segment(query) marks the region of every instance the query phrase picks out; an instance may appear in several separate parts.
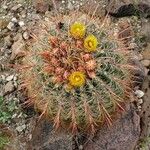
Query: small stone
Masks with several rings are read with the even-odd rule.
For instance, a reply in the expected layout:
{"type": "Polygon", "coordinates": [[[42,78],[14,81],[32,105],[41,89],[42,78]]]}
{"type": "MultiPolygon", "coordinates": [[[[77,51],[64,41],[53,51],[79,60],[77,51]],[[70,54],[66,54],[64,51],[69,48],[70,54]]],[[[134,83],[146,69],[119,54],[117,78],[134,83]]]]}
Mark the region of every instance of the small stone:
{"type": "Polygon", "coordinates": [[[17,23],[19,21],[14,17],[10,20],[13,22],[17,23]]]}
{"type": "Polygon", "coordinates": [[[28,32],[25,31],[23,34],[23,38],[26,40],[29,39],[29,35],[28,32]]]}
{"type": "Polygon", "coordinates": [[[49,20],[49,18],[45,17],[44,20],[48,22],[49,20]]]}
{"type": "Polygon", "coordinates": [[[10,35],[9,35],[5,37],[4,40],[4,47],[10,47],[12,44],[12,39],[10,35]]]}
{"type": "Polygon", "coordinates": [[[145,67],[149,67],[150,65],[150,60],[142,60],[141,62],[145,67]]]}
{"type": "Polygon", "coordinates": [[[13,82],[9,81],[4,87],[4,95],[8,94],[14,91],[15,89],[14,84],[13,86],[13,82]]]}
{"type": "Polygon", "coordinates": [[[145,74],[146,75],[148,75],[148,73],[150,70],[146,68],[144,68],[145,74]]]}
{"type": "Polygon", "coordinates": [[[131,44],[129,45],[131,49],[134,49],[138,47],[137,44],[132,42],[133,43],[129,43],[131,44]]]}
{"type": "Polygon", "coordinates": [[[17,76],[14,76],[13,80],[16,81],[17,81],[17,76]]]}
{"type": "Polygon", "coordinates": [[[37,12],[42,13],[44,13],[49,10],[49,8],[50,4],[45,0],[41,1],[42,0],[37,0],[34,2],[33,0],[33,4],[37,12]]]}
{"type": "Polygon", "coordinates": [[[2,8],[6,10],[8,7],[7,5],[3,5],[2,8]]]}
{"type": "Polygon", "coordinates": [[[22,14],[22,18],[26,18],[26,14],[22,14]]]}
{"type": "MultiPolygon", "coordinates": [[[[142,22],[141,33],[146,37],[146,41],[149,42],[150,42],[150,22],[149,21],[147,22],[144,21],[143,24],[142,22]]],[[[149,53],[149,55],[150,55],[150,54],[149,53]]]]}
{"type": "Polygon", "coordinates": [[[12,119],[16,118],[17,114],[15,112],[15,114],[13,114],[12,118],[11,116],[12,119]]]}
{"type": "Polygon", "coordinates": [[[149,58],[150,60],[150,43],[149,43],[145,50],[142,52],[143,58],[144,59],[148,60],[149,58]]]}
{"type": "Polygon", "coordinates": [[[138,55],[138,59],[139,61],[143,60],[143,55],[141,54],[138,55]]]}
{"type": "Polygon", "coordinates": [[[15,75],[11,75],[7,77],[6,80],[6,81],[10,81],[13,80],[14,76],[15,75]]]}
{"type": "Polygon", "coordinates": [[[8,23],[8,20],[6,18],[2,19],[4,18],[0,18],[0,28],[1,30],[7,27],[8,23]]]}
{"type": "Polygon", "coordinates": [[[140,90],[136,90],[135,93],[136,94],[138,98],[142,98],[144,96],[144,92],[140,90]]]}
{"type": "Polygon", "coordinates": [[[15,129],[19,132],[22,132],[26,127],[25,123],[24,125],[19,126],[15,129]]]}
{"type": "Polygon", "coordinates": [[[32,138],[32,134],[29,134],[28,139],[31,140],[32,138]]]}
{"type": "Polygon", "coordinates": [[[4,75],[1,75],[2,80],[4,81],[6,79],[4,75]]]}
{"type": "Polygon", "coordinates": [[[79,150],[83,150],[83,145],[80,145],[79,148],[79,150]]]}
{"type": "Polygon", "coordinates": [[[66,1],[62,0],[62,4],[66,3],[64,2],[66,1]]]}
{"type": "Polygon", "coordinates": [[[143,104],[143,99],[139,99],[138,102],[139,104],[143,104]]]}
{"type": "Polygon", "coordinates": [[[15,80],[14,82],[14,87],[17,88],[18,86],[17,82],[15,80]]]}
{"type": "Polygon", "coordinates": [[[14,8],[13,6],[11,10],[15,11],[19,9],[22,5],[21,4],[17,4],[19,5],[15,5],[14,8]]]}
{"type": "Polygon", "coordinates": [[[68,3],[68,8],[69,10],[73,10],[74,7],[73,6],[72,2],[70,0],[68,3]]]}
{"type": "Polygon", "coordinates": [[[19,34],[17,38],[16,36],[16,40],[18,41],[14,42],[14,44],[12,46],[12,53],[10,59],[10,60],[14,61],[13,60],[18,57],[24,56],[25,52],[25,43],[22,38],[22,35],[19,34]]]}
{"type": "Polygon", "coordinates": [[[138,106],[138,110],[139,112],[143,109],[142,108],[141,106],[138,106]]]}
{"type": "Polygon", "coordinates": [[[138,105],[138,109],[141,109],[143,107],[139,106],[138,105]]]}
{"type": "Polygon", "coordinates": [[[15,26],[13,22],[9,22],[9,24],[7,26],[8,29],[12,31],[13,31],[15,26]]]}
{"type": "Polygon", "coordinates": [[[22,21],[19,21],[18,23],[20,27],[22,27],[26,24],[22,21]]]}

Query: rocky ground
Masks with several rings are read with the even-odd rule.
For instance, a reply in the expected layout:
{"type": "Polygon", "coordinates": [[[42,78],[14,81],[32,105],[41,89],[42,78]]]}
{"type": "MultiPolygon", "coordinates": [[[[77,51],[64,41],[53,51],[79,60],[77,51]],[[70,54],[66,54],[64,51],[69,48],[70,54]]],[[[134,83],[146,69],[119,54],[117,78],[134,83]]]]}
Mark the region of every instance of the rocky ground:
{"type": "MultiPolygon", "coordinates": [[[[133,47],[136,54],[136,58],[142,64],[141,68],[146,72],[141,74],[143,84],[139,84],[134,89],[136,100],[133,97],[132,105],[127,107],[125,113],[120,116],[111,129],[105,127],[94,137],[80,133],[79,135],[74,137],[68,133],[55,133],[51,124],[46,119],[38,120],[38,114],[34,112],[32,106],[26,108],[23,104],[27,98],[20,87],[19,75],[12,65],[16,63],[17,58],[22,57],[26,48],[26,44],[30,38],[30,27],[35,26],[38,21],[42,19],[46,20],[50,12],[56,9],[51,0],[39,0],[35,1],[29,0],[2,0],[0,3],[0,139],[5,133],[9,138],[9,143],[6,147],[7,150],[60,150],[71,149],[76,150],[80,149],[91,150],[129,150],[133,149],[140,150],[150,150],[150,80],[150,19],[149,21],[150,13],[150,0],[141,1],[117,0],[113,2],[108,0],[101,0],[100,5],[96,13],[98,17],[103,17],[108,11],[116,23],[124,17],[130,21],[135,31],[135,36],[130,44],[133,47]],[[130,3],[134,4],[134,10],[130,3]]],[[[92,3],[92,6],[97,5],[96,1],[91,0],[89,4],[83,0],[65,1],[66,0],[58,1],[55,2],[58,9],[62,12],[76,8],[80,6],[82,11],[88,12],[93,7],[89,7],[92,3]]],[[[3,143],[1,145],[2,139],[0,142],[0,150],[3,143]]]]}

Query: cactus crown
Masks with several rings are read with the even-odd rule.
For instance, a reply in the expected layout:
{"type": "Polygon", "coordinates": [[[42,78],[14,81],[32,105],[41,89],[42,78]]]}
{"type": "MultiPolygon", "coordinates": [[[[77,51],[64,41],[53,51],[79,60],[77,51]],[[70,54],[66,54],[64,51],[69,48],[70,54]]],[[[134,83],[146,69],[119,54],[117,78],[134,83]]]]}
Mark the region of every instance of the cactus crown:
{"type": "Polygon", "coordinates": [[[131,71],[133,67],[129,63],[129,53],[122,43],[122,39],[118,39],[117,33],[115,32],[116,26],[110,23],[108,17],[102,22],[98,19],[79,12],[73,12],[68,15],[51,17],[49,21],[45,22],[41,22],[39,27],[37,27],[36,34],[32,34],[34,41],[30,45],[29,50],[23,61],[25,66],[29,66],[27,70],[22,69],[21,76],[25,83],[27,83],[26,86],[30,100],[34,103],[36,109],[37,109],[50,118],[54,123],[56,129],[61,126],[71,128],[73,132],[77,131],[78,129],[83,130],[90,128],[92,132],[95,132],[95,128],[101,125],[102,123],[107,122],[108,126],[112,124],[112,117],[115,112],[123,108],[122,105],[128,98],[131,90],[131,80],[132,76],[131,71]]]}

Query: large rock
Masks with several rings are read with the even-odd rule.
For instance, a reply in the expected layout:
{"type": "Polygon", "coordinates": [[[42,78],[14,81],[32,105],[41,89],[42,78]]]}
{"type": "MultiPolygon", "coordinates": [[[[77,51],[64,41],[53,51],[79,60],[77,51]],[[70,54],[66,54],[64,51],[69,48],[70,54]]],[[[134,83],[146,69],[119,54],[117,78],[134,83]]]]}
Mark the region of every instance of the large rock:
{"type": "MultiPolygon", "coordinates": [[[[136,113],[133,107],[128,107],[126,111],[114,122],[113,126],[109,128],[105,126],[99,131],[93,139],[90,139],[89,136],[82,138],[77,137],[76,140],[80,140],[76,143],[80,144],[78,148],[83,146],[85,150],[133,150],[139,138],[140,132],[140,119],[138,115],[136,113]],[[84,144],[87,143],[86,145],[84,144]]],[[[64,132],[62,133],[57,133],[53,131],[53,128],[51,123],[45,120],[44,120],[40,122],[39,122],[36,127],[32,134],[33,136],[31,141],[29,144],[28,150],[71,150],[75,149],[72,144],[73,143],[72,139],[70,135],[64,132]]]]}
{"type": "Polygon", "coordinates": [[[144,16],[145,18],[149,18],[150,16],[150,1],[148,0],[142,1],[144,0],[137,0],[136,2],[132,2],[129,0],[123,1],[125,0],[117,0],[113,1],[110,1],[110,5],[109,3],[108,6],[107,10],[109,13],[111,15],[115,17],[122,17],[135,15],[136,16],[144,16]]]}
{"type": "Polygon", "coordinates": [[[36,127],[32,134],[32,138],[31,142],[30,142],[27,150],[71,150],[71,135],[68,134],[64,132],[58,133],[54,131],[53,126],[50,122],[45,120],[40,120],[42,121],[38,122],[36,127]]]}
{"type": "Polygon", "coordinates": [[[145,142],[145,147],[149,147],[144,149],[145,150],[149,150],[150,148],[150,144],[149,140],[150,134],[150,110],[149,112],[150,108],[150,73],[146,78],[143,84],[142,90],[146,93],[145,94],[143,98],[144,103],[143,103],[142,107],[141,116],[141,141],[145,141],[144,144],[145,142]]]}
{"type": "Polygon", "coordinates": [[[85,148],[85,150],[132,150],[134,149],[139,138],[140,132],[140,119],[138,115],[136,114],[134,109],[132,108],[134,107],[129,107],[127,111],[115,122],[111,128],[105,127],[100,130],[97,134],[96,137],[89,142],[88,143],[85,148]]]}

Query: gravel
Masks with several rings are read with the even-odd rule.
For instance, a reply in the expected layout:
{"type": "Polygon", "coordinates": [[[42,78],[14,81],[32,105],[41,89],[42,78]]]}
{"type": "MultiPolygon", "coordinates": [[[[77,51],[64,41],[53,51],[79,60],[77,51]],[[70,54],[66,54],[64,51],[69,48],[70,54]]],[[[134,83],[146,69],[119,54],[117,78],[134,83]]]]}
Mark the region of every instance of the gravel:
{"type": "Polygon", "coordinates": [[[14,85],[12,81],[9,81],[4,87],[4,95],[9,94],[15,90],[15,89],[14,85]]]}
{"type": "Polygon", "coordinates": [[[138,98],[142,98],[144,96],[144,92],[140,90],[136,90],[135,93],[138,98]]]}

